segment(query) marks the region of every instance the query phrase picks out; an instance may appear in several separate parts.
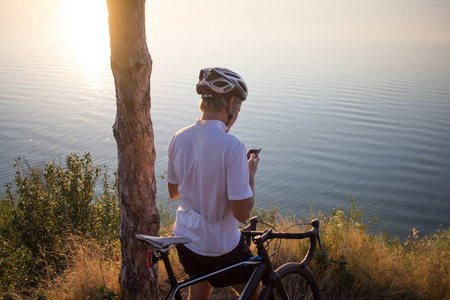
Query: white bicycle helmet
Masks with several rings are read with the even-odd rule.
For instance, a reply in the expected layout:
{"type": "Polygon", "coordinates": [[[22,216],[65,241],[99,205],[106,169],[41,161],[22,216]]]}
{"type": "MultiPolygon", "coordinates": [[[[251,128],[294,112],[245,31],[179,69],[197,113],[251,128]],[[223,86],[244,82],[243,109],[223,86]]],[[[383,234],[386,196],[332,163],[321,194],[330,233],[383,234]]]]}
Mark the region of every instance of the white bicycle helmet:
{"type": "Polygon", "coordinates": [[[198,94],[202,95],[202,97],[207,98],[213,97],[214,94],[228,94],[226,93],[234,94],[243,100],[247,99],[248,91],[247,86],[242,77],[236,73],[228,69],[224,68],[205,68],[200,71],[199,77],[199,81],[196,86],[196,90],[198,94]]]}

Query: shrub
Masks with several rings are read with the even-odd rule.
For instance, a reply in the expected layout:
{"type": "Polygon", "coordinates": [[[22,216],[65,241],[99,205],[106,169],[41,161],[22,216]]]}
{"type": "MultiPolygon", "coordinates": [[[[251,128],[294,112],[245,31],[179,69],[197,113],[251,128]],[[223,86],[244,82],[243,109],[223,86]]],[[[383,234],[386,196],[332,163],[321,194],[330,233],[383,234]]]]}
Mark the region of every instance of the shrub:
{"type": "MultiPolygon", "coordinates": [[[[93,165],[90,155],[86,153],[82,158],[77,154],[68,154],[64,166],[51,162],[39,167],[32,167],[20,160],[16,162],[15,190],[10,183],[0,201],[0,298],[5,299],[19,299],[23,298],[44,299],[115,299],[119,293],[118,278],[120,267],[120,257],[118,233],[120,220],[117,193],[117,177],[112,181],[107,169],[93,165]],[[95,189],[98,180],[102,185],[102,189],[95,189]]],[[[421,237],[417,229],[404,241],[380,232],[373,232],[370,225],[378,223],[376,218],[365,222],[364,210],[357,209],[354,199],[350,197],[351,208],[345,211],[340,206],[328,215],[321,212],[311,214],[307,221],[301,221],[292,213],[286,216],[278,213],[277,208],[254,210],[261,220],[258,229],[274,228],[278,231],[300,232],[308,230],[310,225],[301,225],[317,217],[320,221],[320,233],[324,250],[316,252],[315,258],[309,265],[318,279],[325,299],[450,299],[450,228],[443,228],[432,235],[421,237]]],[[[269,251],[277,250],[272,259],[275,268],[289,261],[301,261],[308,248],[308,240],[284,240],[271,242],[269,251]]],[[[170,234],[176,202],[158,207],[162,216],[161,234],[170,234]]],[[[183,274],[183,269],[178,261],[176,251],[171,251],[171,260],[177,273],[183,274]]],[[[215,291],[212,297],[223,299],[227,297],[227,289],[215,291]]],[[[164,268],[160,267],[160,281],[164,290],[164,268]]]]}
{"type": "Polygon", "coordinates": [[[6,186],[6,191],[0,203],[0,292],[19,291],[26,294],[42,280],[48,280],[61,273],[66,268],[66,258],[64,254],[64,246],[69,236],[74,233],[83,235],[88,233],[94,238],[98,240],[100,245],[111,247],[117,245],[119,227],[120,220],[116,188],[116,184],[110,185],[110,177],[106,168],[95,166],[89,153],[82,155],[72,153],[66,157],[64,166],[51,162],[39,167],[32,166],[20,159],[16,159],[15,191],[10,184],[6,186]],[[102,183],[103,187],[100,197],[95,197],[95,187],[100,175],[103,175],[102,183]]]}

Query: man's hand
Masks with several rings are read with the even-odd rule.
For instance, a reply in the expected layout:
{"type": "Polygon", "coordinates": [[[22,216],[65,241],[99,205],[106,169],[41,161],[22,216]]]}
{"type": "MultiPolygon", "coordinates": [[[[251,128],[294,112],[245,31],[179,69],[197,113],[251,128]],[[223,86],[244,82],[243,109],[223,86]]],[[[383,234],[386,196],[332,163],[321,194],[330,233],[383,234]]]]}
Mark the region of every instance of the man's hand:
{"type": "Polygon", "coordinates": [[[249,169],[250,180],[252,180],[251,178],[253,177],[254,180],[255,172],[256,174],[258,164],[260,159],[259,156],[255,156],[255,155],[256,154],[252,153],[248,161],[248,165],[249,169]]]}

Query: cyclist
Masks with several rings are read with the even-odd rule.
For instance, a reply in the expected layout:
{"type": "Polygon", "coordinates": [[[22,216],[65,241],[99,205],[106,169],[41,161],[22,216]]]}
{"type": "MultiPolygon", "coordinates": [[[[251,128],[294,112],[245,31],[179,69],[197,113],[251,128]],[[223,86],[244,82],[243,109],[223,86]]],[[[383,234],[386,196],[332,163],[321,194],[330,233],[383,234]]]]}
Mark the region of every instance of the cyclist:
{"type": "MultiPolygon", "coordinates": [[[[193,242],[183,245],[177,245],[180,261],[189,276],[222,265],[239,261],[253,256],[239,230],[237,221],[244,222],[250,215],[254,202],[254,181],[259,159],[254,154],[247,160],[245,146],[235,137],[228,133],[238,117],[242,102],[248,97],[247,85],[237,73],[224,68],[201,69],[196,89],[197,93],[201,95],[200,108],[202,115],[194,124],[175,133],[170,142],[167,175],[168,188],[170,197],[181,199],[173,229],[174,235],[189,237],[193,242]]],[[[240,293],[251,275],[252,267],[243,267],[238,271],[194,285],[190,288],[190,299],[208,299],[211,292],[212,286],[217,287],[231,286],[240,293]]]]}

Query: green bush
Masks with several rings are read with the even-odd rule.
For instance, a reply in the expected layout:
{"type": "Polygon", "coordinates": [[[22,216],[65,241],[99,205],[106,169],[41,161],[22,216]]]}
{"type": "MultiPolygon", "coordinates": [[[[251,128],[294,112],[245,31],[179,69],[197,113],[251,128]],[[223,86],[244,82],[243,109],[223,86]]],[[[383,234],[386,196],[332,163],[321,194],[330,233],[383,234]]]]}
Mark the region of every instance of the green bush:
{"type": "Polygon", "coordinates": [[[93,164],[91,156],[88,152],[82,156],[72,153],[66,157],[64,166],[51,162],[39,167],[33,167],[18,159],[14,165],[17,169],[14,181],[15,189],[10,184],[6,185],[6,191],[0,203],[0,293],[19,291],[26,294],[28,290],[38,285],[41,280],[47,280],[62,272],[65,267],[65,256],[63,252],[63,247],[69,234],[88,234],[99,241],[99,245],[107,246],[118,245],[118,235],[120,221],[116,179],[114,185],[110,184],[110,177],[107,168],[102,168],[93,164]],[[101,194],[96,198],[96,183],[102,175],[102,189],[101,194]]]}

